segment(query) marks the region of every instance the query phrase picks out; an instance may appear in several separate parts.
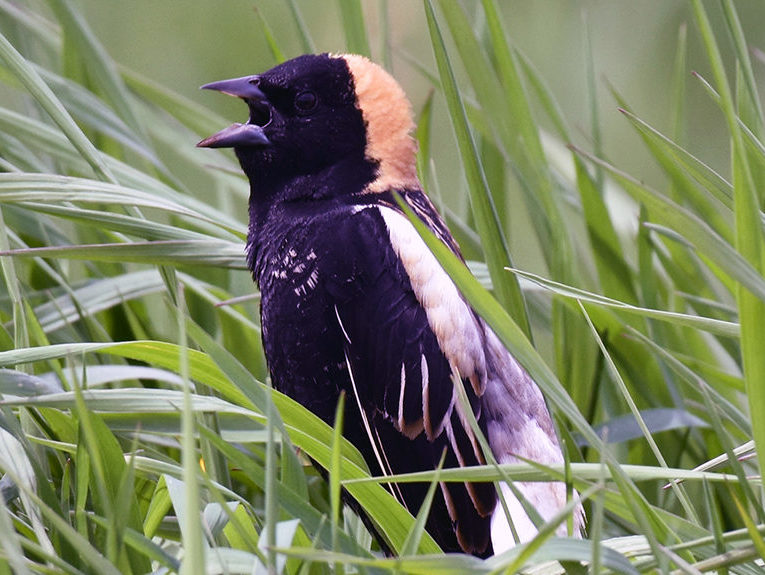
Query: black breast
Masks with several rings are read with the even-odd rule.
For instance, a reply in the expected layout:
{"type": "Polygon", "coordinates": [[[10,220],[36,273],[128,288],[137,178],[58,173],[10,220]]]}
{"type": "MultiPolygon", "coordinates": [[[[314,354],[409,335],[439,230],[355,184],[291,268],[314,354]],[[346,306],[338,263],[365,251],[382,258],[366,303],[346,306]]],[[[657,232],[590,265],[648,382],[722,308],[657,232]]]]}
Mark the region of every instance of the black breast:
{"type": "Polygon", "coordinates": [[[250,256],[254,277],[260,287],[262,336],[274,387],[294,398],[328,423],[332,423],[340,389],[344,387],[348,378],[341,331],[335,315],[334,306],[327,292],[327,280],[338,274],[333,268],[336,255],[330,257],[328,239],[335,235],[331,228],[333,214],[308,215],[298,206],[277,207],[254,236],[251,232],[252,243],[250,256]]]}
{"type": "MultiPolygon", "coordinates": [[[[262,330],[264,346],[275,388],[291,396],[331,425],[341,389],[347,392],[344,434],[362,453],[373,474],[382,472],[371,443],[376,442],[391,473],[402,473],[433,469],[447,449],[446,467],[457,467],[461,464],[445,430],[430,440],[416,425],[422,420],[424,372],[420,368],[427,357],[430,402],[440,418],[451,404],[453,389],[449,365],[413,292],[407,273],[393,250],[383,218],[377,206],[305,201],[276,205],[250,234],[250,264],[261,291],[262,330]],[[372,437],[366,430],[357,404],[362,404],[372,437]],[[405,430],[401,428],[402,417],[413,424],[405,430]],[[352,366],[356,390],[352,384],[348,364],[352,366]],[[406,371],[406,393],[401,392],[406,371]]],[[[427,526],[445,551],[460,550],[443,492],[447,490],[470,548],[480,554],[490,553],[488,514],[476,510],[464,484],[450,484],[437,492],[427,526]]],[[[395,490],[413,514],[417,512],[427,489],[427,484],[401,484],[395,490]]],[[[456,441],[465,453],[472,451],[465,437],[457,433],[461,427],[455,411],[450,415],[456,441]]],[[[481,491],[487,510],[494,507],[494,491],[490,483],[473,489],[481,491]]],[[[481,425],[480,410],[475,411],[481,425]]]]}

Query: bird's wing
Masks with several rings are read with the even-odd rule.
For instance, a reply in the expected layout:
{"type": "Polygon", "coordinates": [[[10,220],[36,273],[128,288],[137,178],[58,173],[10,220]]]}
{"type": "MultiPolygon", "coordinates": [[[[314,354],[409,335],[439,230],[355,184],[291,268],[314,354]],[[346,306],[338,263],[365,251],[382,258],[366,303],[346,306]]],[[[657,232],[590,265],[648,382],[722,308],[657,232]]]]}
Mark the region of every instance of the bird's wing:
{"type": "MultiPolygon", "coordinates": [[[[354,387],[363,411],[384,472],[399,473],[420,469],[432,469],[446,450],[446,465],[451,467],[483,464],[485,460],[461,404],[457,401],[453,375],[462,379],[473,413],[483,427],[481,400],[486,374],[483,325],[465,302],[405,216],[393,207],[374,204],[361,207],[345,222],[338,221],[337,237],[344,237],[342,251],[344,268],[353,270],[354,278],[335,278],[330,287],[335,301],[335,311],[345,339],[345,347],[354,387]],[[398,437],[391,438],[382,422],[396,430],[398,437]],[[384,442],[378,442],[375,435],[388,435],[384,442]],[[395,441],[396,453],[388,445],[395,441]],[[425,456],[426,461],[411,461],[425,456]]],[[[467,540],[478,536],[476,523],[489,516],[495,506],[496,495],[491,484],[452,484],[441,485],[445,502],[461,543],[474,547],[481,544],[467,540]]],[[[439,218],[431,206],[431,217],[439,218]]],[[[444,227],[435,231],[448,234],[444,227]]]]}

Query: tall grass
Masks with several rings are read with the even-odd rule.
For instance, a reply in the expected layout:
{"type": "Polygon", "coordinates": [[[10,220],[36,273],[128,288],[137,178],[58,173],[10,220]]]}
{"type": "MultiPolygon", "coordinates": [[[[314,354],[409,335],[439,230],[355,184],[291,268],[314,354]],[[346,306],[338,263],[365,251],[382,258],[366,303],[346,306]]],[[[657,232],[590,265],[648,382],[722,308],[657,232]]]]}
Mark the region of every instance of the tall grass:
{"type": "MultiPolygon", "coordinates": [[[[462,292],[543,388],[564,442],[567,465],[550,469],[528,464],[423,473],[396,481],[532,480],[565,479],[580,493],[588,513],[587,539],[556,539],[551,524],[534,541],[487,560],[442,554],[423,528],[368,471],[358,451],[312,414],[268,386],[253,287],[243,261],[247,187],[230,153],[195,150],[192,143],[230,123],[167,86],[154,84],[111,59],[74,3],[51,1],[49,11],[0,0],[0,77],[7,100],[0,108],[0,474],[0,573],[492,573],[677,572],[762,573],[765,552],[765,510],[758,462],[765,454],[765,257],[762,204],[765,175],[762,108],[752,63],[733,2],[722,0],[723,21],[713,28],[700,0],[692,1],[694,21],[678,31],[674,86],[684,86],[686,35],[700,39],[706,52],[712,77],[694,76],[694,85],[717,104],[728,128],[717,137],[730,145],[730,167],[707,165],[683,147],[684,89],[675,89],[673,133],[660,133],[630,107],[630,94],[611,93],[626,120],[666,176],[668,184],[656,190],[612,163],[594,120],[591,150],[572,146],[572,131],[544,80],[508,35],[496,0],[483,0],[471,14],[451,0],[424,0],[423,11],[436,65],[413,61],[435,91],[420,113],[420,176],[434,199],[451,182],[440,181],[430,154],[433,101],[445,102],[461,158],[470,203],[443,208],[469,259],[473,276],[423,229],[424,237],[462,292]],[[515,268],[511,251],[506,197],[518,189],[543,258],[543,275],[515,268]],[[339,503],[340,486],[351,492],[400,556],[383,558],[359,520],[339,503]],[[329,487],[308,463],[308,456],[329,470],[329,487]],[[724,62],[719,44],[730,43],[734,57],[724,62]],[[630,205],[633,227],[623,225],[623,205],[630,205]],[[550,351],[534,347],[538,340],[552,340],[550,351]],[[455,69],[466,71],[461,85],[455,69]]],[[[348,50],[376,54],[360,1],[339,2],[348,50]]],[[[258,20],[276,61],[285,57],[285,34],[259,13],[258,20]]],[[[288,4],[301,46],[315,45],[299,2],[288,4]]],[[[383,1],[380,20],[382,62],[395,55],[383,1]]]]}

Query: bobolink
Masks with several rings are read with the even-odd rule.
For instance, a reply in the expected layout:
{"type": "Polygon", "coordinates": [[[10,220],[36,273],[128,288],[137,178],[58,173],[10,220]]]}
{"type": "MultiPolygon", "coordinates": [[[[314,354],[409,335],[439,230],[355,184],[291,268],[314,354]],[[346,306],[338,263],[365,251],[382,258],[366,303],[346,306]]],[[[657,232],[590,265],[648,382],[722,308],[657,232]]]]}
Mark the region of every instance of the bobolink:
{"type": "MultiPolygon", "coordinates": [[[[411,107],[402,89],[386,71],[360,55],[303,55],[258,75],[217,82],[203,86],[244,99],[250,111],[248,122],[231,126],[197,144],[202,147],[233,147],[251,186],[247,261],[261,292],[262,337],[273,384],[331,424],[340,392],[347,393],[344,434],[360,450],[374,474],[395,474],[434,469],[445,451],[447,467],[482,465],[485,459],[457,398],[451,374],[461,377],[475,416],[499,463],[518,462],[517,456],[549,464],[563,461],[550,416],[538,387],[466,302],[396,203],[398,193],[429,228],[459,256],[459,248],[417,180],[411,107]]],[[[484,556],[514,544],[503,510],[495,511],[497,495],[492,483],[442,483],[426,526],[445,551],[462,551],[484,556]]],[[[545,519],[565,505],[565,489],[562,483],[520,483],[516,486],[545,519]]],[[[531,538],[537,530],[506,485],[502,490],[521,541],[531,538]]],[[[394,492],[412,513],[417,513],[428,485],[407,483],[395,486],[394,492]]],[[[576,514],[577,531],[581,525],[581,513],[576,514]]]]}

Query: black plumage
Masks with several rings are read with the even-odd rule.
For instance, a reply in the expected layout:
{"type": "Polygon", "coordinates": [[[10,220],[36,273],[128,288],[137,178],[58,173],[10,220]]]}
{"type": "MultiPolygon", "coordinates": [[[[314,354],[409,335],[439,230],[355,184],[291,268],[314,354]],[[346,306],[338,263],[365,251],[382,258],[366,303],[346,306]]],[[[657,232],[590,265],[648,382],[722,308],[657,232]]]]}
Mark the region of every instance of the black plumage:
{"type": "MultiPolygon", "coordinates": [[[[461,376],[476,418],[499,462],[511,462],[517,455],[548,463],[562,461],[551,421],[538,388],[462,298],[398,207],[393,194],[398,192],[420,217],[458,256],[459,249],[417,181],[410,109],[402,90],[383,69],[356,55],[304,55],[257,76],[217,82],[206,86],[244,99],[250,109],[250,118],[200,142],[201,147],[233,147],[251,186],[247,261],[261,292],[261,323],[265,351],[274,385],[331,424],[340,391],[347,392],[345,435],[361,450],[373,473],[404,473],[434,468],[445,451],[447,467],[484,464],[485,460],[455,395],[452,373],[461,376]]],[[[426,526],[444,550],[488,555],[506,530],[491,523],[497,497],[493,484],[443,484],[426,526]]],[[[561,484],[520,484],[522,493],[547,518],[565,502],[565,492],[561,484]]],[[[428,485],[400,484],[393,491],[414,514],[418,510],[428,485]]],[[[533,535],[533,527],[515,499],[513,519],[523,539],[533,535]]]]}

